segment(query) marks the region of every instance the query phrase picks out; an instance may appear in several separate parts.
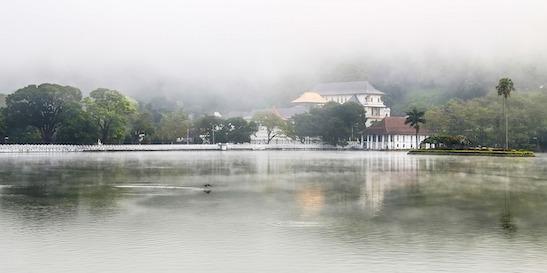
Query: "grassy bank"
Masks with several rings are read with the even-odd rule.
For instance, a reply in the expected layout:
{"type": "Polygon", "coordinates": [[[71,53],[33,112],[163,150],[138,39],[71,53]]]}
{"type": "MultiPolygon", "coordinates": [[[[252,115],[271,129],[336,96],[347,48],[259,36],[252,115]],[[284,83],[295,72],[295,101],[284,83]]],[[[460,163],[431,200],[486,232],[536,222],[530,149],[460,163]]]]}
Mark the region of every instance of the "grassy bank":
{"type": "Polygon", "coordinates": [[[485,156],[508,157],[533,157],[535,156],[532,151],[520,150],[498,150],[476,149],[424,149],[422,150],[412,150],[408,152],[408,154],[417,155],[449,155],[472,156],[485,156]]]}

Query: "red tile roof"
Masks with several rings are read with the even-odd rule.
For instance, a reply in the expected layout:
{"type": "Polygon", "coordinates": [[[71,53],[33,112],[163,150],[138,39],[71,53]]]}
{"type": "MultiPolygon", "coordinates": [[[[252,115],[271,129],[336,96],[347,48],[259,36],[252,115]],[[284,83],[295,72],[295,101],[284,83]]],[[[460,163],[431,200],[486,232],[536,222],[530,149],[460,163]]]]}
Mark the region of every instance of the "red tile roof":
{"type": "MultiPolygon", "coordinates": [[[[386,117],[380,121],[375,123],[366,129],[365,132],[370,135],[415,135],[416,132],[414,128],[409,125],[405,124],[406,117],[386,117]]],[[[429,134],[428,130],[424,129],[425,128],[420,128],[419,135],[427,135],[429,134]]]]}

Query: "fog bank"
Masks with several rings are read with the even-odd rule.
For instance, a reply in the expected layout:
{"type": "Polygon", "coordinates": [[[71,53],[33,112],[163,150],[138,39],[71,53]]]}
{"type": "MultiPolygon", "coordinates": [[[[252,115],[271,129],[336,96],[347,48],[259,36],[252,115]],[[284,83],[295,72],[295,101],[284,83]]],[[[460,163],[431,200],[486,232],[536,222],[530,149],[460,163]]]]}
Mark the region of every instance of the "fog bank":
{"type": "Polygon", "coordinates": [[[516,82],[528,90],[547,82],[547,16],[547,2],[534,0],[514,1],[487,0],[467,1],[427,0],[396,1],[310,0],[242,0],[224,1],[220,0],[152,1],[23,0],[19,1],[3,1],[0,13],[0,42],[0,92],[8,93],[31,83],[53,82],[78,86],[86,92],[98,87],[113,88],[140,99],[165,96],[181,101],[189,108],[240,108],[281,103],[319,81],[367,79],[390,92],[405,92],[409,89],[429,87],[430,92],[450,86],[455,82],[470,81],[477,85],[488,86],[493,79],[502,76],[517,77],[516,82]]]}

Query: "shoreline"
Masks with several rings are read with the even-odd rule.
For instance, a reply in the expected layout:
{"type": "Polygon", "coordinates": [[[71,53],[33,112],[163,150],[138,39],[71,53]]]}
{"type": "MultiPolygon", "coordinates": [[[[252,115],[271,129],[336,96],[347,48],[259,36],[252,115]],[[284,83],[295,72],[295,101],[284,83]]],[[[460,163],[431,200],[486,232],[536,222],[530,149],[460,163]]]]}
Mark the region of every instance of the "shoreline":
{"type": "Polygon", "coordinates": [[[54,144],[6,144],[0,145],[0,154],[5,153],[54,153],[77,152],[146,152],[169,151],[261,151],[266,150],[307,151],[318,151],[322,150],[337,151],[361,151],[361,149],[336,147],[328,145],[318,144],[226,144],[146,144],[142,145],[134,144],[106,145],[76,145],[54,144]]]}
{"type": "Polygon", "coordinates": [[[535,157],[535,153],[531,151],[519,150],[511,150],[507,151],[501,150],[470,150],[462,149],[446,150],[429,149],[425,150],[412,150],[407,153],[409,155],[444,155],[467,156],[478,156],[501,157],[535,157]]]}

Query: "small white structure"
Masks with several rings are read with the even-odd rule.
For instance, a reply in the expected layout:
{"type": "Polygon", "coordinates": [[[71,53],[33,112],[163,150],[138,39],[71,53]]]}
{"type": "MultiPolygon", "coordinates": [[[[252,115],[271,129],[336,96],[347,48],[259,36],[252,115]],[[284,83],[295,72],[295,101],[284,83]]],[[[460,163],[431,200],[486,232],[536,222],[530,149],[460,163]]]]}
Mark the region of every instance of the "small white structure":
{"type": "MultiPolygon", "coordinates": [[[[393,150],[416,149],[416,130],[405,123],[406,117],[386,117],[380,121],[375,123],[365,130],[365,148],[371,150],[393,150]]],[[[425,129],[420,129],[418,136],[418,143],[421,143],[424,139],[428,137],[429,132],[425,129]]],[[[430,148],[428,143],[424,148],[430,148]]]]}

